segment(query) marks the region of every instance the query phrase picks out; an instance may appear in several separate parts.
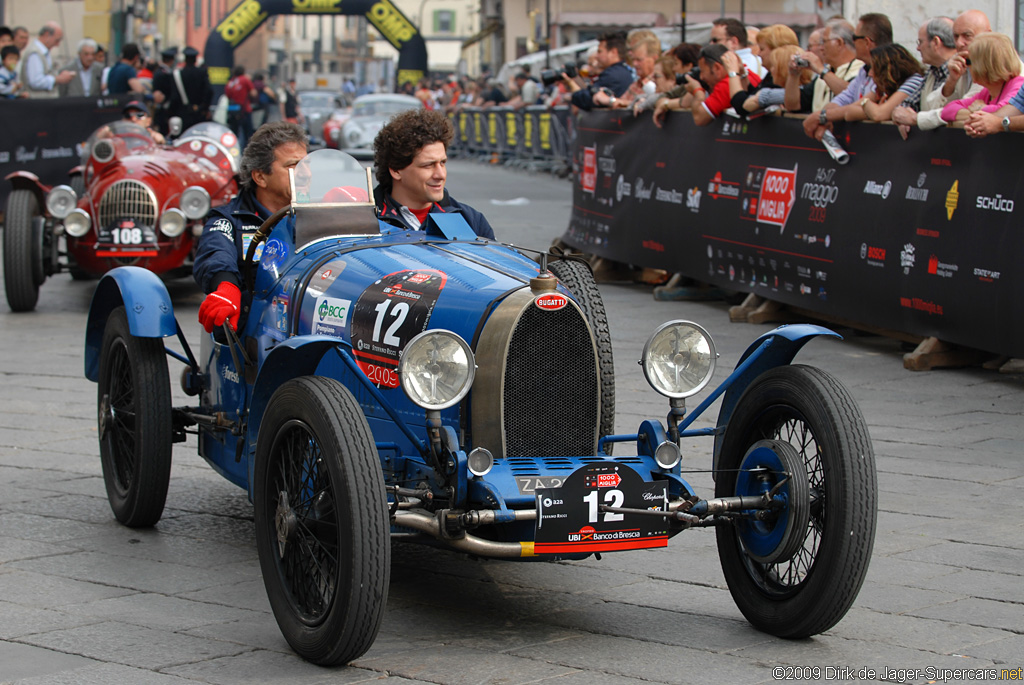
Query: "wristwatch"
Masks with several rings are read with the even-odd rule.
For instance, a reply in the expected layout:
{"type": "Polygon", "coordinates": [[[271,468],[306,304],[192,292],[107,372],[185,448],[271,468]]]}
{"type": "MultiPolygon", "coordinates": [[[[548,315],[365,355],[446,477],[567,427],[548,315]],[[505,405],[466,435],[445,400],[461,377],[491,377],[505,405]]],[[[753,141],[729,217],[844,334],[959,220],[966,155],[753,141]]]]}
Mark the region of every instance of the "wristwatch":
{"type": "Polygon", "coordinates": [[[871,100],[867,96],[863,96],[859,102],[859,104],[862,108],[871,100]]]}
{"type": "Polygon", "coordinates": [[[739,73],[734,71],[731,71],[727,73],[730,78],[733,77],[738,77],[739,75],[739,73]]]}
{"type": "Polygon", "coordinates": [[[832,69],[830,65],[826,64],[822,70],[819,74],[819,78],[824,78],[828,73],[832,71],[832,69]]]}
{"type": "Polygon", "coordinates": [[[617,98],[615,96],[611,96],[609,101],[611,106],[615,106],[617,102],[617,98]]]}
{"type": "Polygon", "coordinates": [[[1010,132],[1010,120],[1009,116],[1005,116],[1001,121],[1003,132],[1010,132]]]}
{"type": "Polygon", "coordinates": [[[825,109],[821,109],[819,116],[819,123],[824,126],[828,121],[827,117],[827,113],[825,109]]]}

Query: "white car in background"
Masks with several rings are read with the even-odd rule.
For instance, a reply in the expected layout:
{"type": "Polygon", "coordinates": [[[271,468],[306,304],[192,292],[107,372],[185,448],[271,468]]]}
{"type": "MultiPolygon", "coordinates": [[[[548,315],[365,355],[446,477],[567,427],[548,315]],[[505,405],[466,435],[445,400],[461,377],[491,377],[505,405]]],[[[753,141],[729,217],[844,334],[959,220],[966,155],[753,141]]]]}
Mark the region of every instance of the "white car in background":
{"type": "Polygon", "coordinates": [[[397,94],[369,94],[355,98],[349,118],[342,126],[338,143],[338,147],[356,158],[372,156],[372,143],[378,132],[393,115],[423,106],[422,101],[412,96],[397,94]]]}

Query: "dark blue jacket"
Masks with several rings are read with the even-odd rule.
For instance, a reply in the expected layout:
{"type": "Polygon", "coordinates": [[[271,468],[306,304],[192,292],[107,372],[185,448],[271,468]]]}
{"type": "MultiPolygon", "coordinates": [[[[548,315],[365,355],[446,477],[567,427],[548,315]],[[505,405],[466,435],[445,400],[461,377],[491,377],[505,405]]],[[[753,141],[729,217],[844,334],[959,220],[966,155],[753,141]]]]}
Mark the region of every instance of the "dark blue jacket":
{"type": "MultiPolygon", "coordinates": [[[[448,213],[455,212],[460,213],[477,236],[493,240],[495,236],[492,228],[482,213],[467,205],[460,203],[450,196],[446,189],[443,199],[431,207],[430,212],[437,212],[448,213]]],[[[407,222],[400,212],[401,205],[379,186],[374,189],[374,198],[379,219],[393,225],[409,230],[417,230],[407,222]]]]}
{"type": "Polygon", "coordinates": [[[266,209],[258,205],[252,192],[245,189],[229,203],[212,209],[204,226],[198,245],[193,270],[194,279],[206,293],[213,292],[222,281],[229,281],[242,289],[241,266],[244,259],[243,245],[247,245],[246,237],[251,237],[268,216],[266,209]]]}
{"type": "Polygon", "coordinates": [[[604,70],[590,86],[573,93],[571,97],[571,103],[583,110],[590,110],[594,107],[593,95],[603,87],[609,88],[616,97],[621,97],[635,80],[635,72],[624,62],[620,61],[604,70]]]}

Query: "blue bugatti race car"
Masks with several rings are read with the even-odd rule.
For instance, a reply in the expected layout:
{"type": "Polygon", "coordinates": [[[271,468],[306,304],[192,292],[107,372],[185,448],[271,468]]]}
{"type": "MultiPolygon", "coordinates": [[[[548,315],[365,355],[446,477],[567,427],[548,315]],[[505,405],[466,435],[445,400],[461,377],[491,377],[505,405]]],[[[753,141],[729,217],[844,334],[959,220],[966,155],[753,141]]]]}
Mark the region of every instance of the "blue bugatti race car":
{"type": "Polygon", "coordinates": [[[164,283],[147,270],[127,266],[107,273],[97,287],[86,326],[85,373],[98,384],[99,445],[108,500],[117,519],[128,527],[152,526],[163,514],[174,443],[196,434],[199,453],[218,473],[246,490],[253,504],[259,559],[273,613],[287,642],[305,659],[326,665],[350,662],[370,649],[383,617],[389,585],[391,537],[442,546],[481,557],[526,560],[578,560],[593,554],[667,546],[669,539],[690,528],[714,527],[726,581],[745,618],[762,631],[789,638],[811,636],[834,626],[850,608],[865,578],[874,538],[877,488],[872,445],[858,406],[840,382],[820,369],[790,364],[805,342],[833,332],[814,325],[782,326],[753,341],[729,377],[687,413],[684,400],[708,386],[718,357],[712,337],[697,323],[673,320],[655,329],[642,351],[641,368],[653,390],[668,398],[668,417],[643,421],[634,434],[614,434],[615,377],[605,308],[587,265],[566,255],[531,251],[476,237],[459,215],[430,216],[424,231],[409,232],[378,221],[370,201],[370,172],[338,150],[317,150],[292,170],[292,204],[267,221],[247,248],[244,275],[251,300],[236,331],[226,326],[202,337],[198,354],[188,346],[164,283]],[[703,497],[682,477],[681,441],[709,437],[715,493],[703,497]],[[181,386],[198,406],[171,407],[169,357],[184,363],[181,386]],[[693,420],[721,397],[716,426],[692,429],[693,420]],[[164,348],[167,337],[177,337],[185,353],[164,348]]]}

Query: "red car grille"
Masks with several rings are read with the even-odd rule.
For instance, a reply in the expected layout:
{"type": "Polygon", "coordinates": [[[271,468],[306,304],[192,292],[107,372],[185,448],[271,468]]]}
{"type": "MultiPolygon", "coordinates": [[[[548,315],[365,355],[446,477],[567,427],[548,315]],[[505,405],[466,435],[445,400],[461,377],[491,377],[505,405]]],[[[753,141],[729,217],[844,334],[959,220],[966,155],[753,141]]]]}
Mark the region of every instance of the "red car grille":
{"type": "Polygon", "coordinates": [[[100,225],[107,226],[113,222],[125,218],[132,218],[138,225],[155,226],[157,215],[156,197],[145,184],[131,179],[118,181],[108,188],[101,198],[98,211],[100,225]]]}

